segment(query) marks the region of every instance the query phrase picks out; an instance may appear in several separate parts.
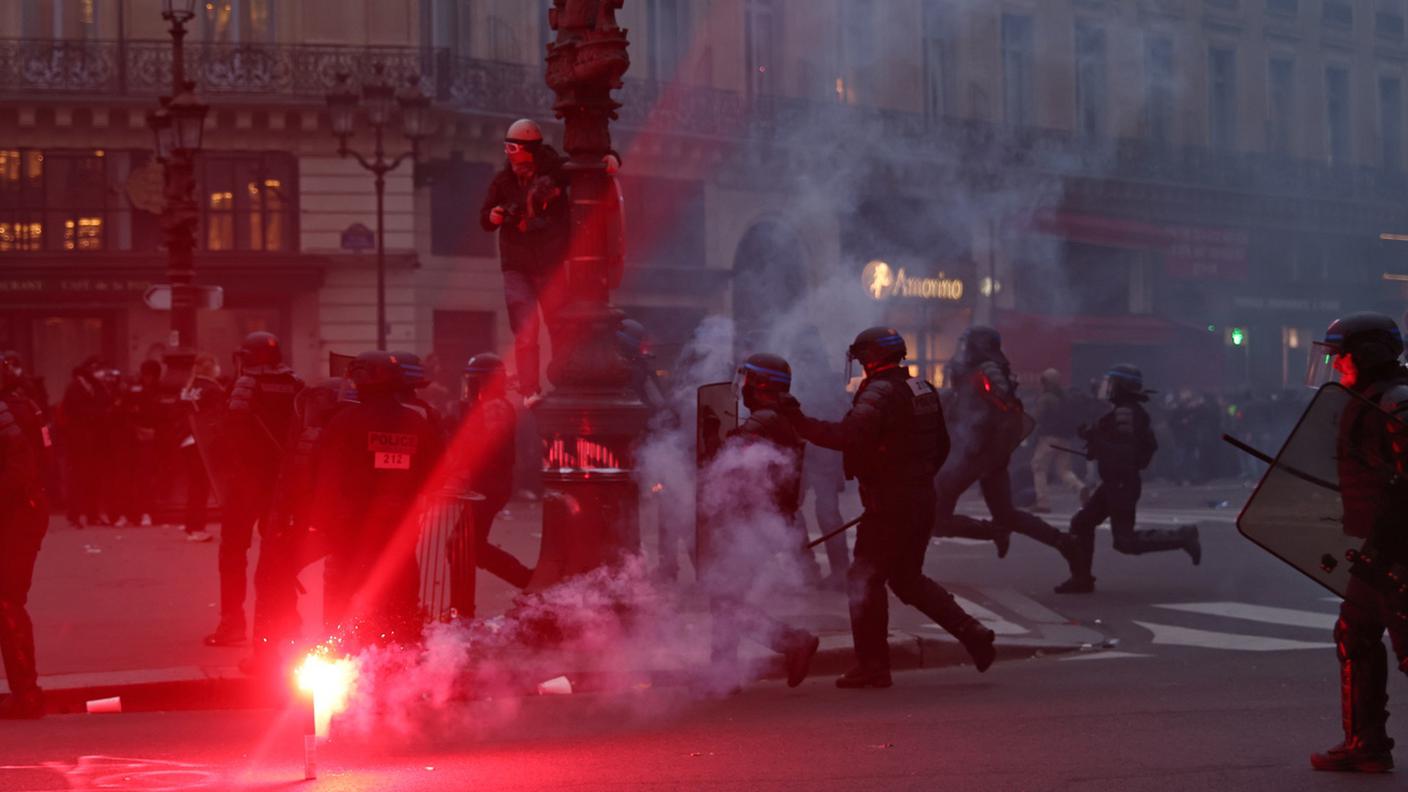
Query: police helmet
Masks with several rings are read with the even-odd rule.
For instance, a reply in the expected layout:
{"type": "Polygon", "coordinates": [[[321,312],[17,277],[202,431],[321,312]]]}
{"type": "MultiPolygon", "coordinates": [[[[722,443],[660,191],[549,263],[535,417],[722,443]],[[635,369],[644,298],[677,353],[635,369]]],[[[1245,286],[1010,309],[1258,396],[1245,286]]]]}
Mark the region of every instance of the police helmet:
{"type": "Polygon", "coordinates": [[[777,396],[790,392],[792,374],[790,366],[786,360],[780,356],[769,353],[757,353],[750,356],[737,368],[734,382],[735,392],[741,395],[746,406],[752,409],[757,405],[775,400],[777,396]]]}
{"type": "Polygon", "coordinates": [[[370,351],[361,353],[348,365],[347,374],[357,388],[358,393],[362,395],[393,392],[402,385],[402,369],[396,357],[390,353],[382,351],[370,351]]]}
{"type": "Polygon", "coordinates": [[[403,351],[394,351],[390,353],[396,358],[401,368],[402,376],[402,387],[407,390],[414,390],[428,386],[430,383],[421,358],[415,353],[403,351]]]}
{"type": "Polygon", "coordinates": [[[510,125],[505,136],[505,142],[523,145],[537,145],[543,143],[543,134],[538,123],[530,119],[518,119],[510,125]]]}
{"type": "Polygon", "coordinates": [[[282,356],[280,340],[274,334],[264,331],[255,331],[246,336],[236,354],[238,360],[244,366],[272,366],[282,364],[282,356]]]}
{"type": "Polygon", "coordinates": [[[319,428],[325,425],[340,402],[346,401],[345,380],[338,378],[329,378],[303,388],[294,398],[294,413],[299,417],[301,424],[306,428],[319,428]]]}
{"type": "Polygon", "coordinates": [[[993,327],[982,325],[975,325],[966,329],[959,337],[955,357],[963,367],[967,368],[998,359],[1002,354],[1002,343],[1001,334],[993,327]]]}
{"type": "Polygon", "coordinates": [[[475,401],[483,392],[492,392],[496,389],[503,390],[506,386],[506,368],[504,362],[498,355],[491,353],[480,353],[470,358],[463,369],[462,386],[462,398],[466,401],[475,401]]]}
{"type": "Polygon", "coordinates": [[[892,363],[898,365],[907,353],[906,342],[896,329],[882,326],[875,326],[867,329],[858,334],[848,350],[848,375],[851,361],[859,361],[866,369],[879,364],[892,363]]]}
{"type": "Polygon", "coordinates": [[[1392,317],[1372,312],[1359,312],[1336,319],[1327,329],[1323,340],[1314,343],[1307,375],[1307,384],[1313,388],[1335,380],[1335,358],[1348,354],[1357,369],[1361,371],[1394,362],[1404,353],[1404,345],[1400,329],[1392,317]]]}
{"type": "Polygon", "coordinates": [[[621,355],[629,360],[647,359],[651,356],[649,346],[649,337],[646,328],[638,321],[628,318],[621,320],[617,328],[616,337],[621,355]]]}
{"type": "Polygon", "coordinates": [[[1146,400],[1147,396],[1144,387],[1142,372],[1138,367],[1130,364],[1117,364],[1107,370],[1098,390],[1098,397],[1112,401],[1131,399],[1146,400]]]}

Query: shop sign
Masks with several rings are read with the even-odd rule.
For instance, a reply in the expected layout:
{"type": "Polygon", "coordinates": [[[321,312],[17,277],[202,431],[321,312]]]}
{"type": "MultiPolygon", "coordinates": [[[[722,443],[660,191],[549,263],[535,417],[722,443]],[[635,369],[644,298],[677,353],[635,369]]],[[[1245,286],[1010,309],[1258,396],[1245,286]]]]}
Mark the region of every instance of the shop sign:
{"type": "Polygon", "coordinates": [[[947,277],[942,271],[935,277],[911,277],[903,267],[896,269],[886,262],[875,259],[865,266],[862,273],[862,283],[873,300],[881,301],[897,298],[925,299],[955,302],[963,299],[965,288],[961,279],[947,277]]]}

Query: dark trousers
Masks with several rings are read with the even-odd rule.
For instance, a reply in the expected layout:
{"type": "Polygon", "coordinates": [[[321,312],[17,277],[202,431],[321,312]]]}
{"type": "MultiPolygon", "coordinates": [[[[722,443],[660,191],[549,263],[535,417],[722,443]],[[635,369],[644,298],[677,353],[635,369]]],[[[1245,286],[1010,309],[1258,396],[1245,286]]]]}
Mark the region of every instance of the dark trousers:
{"type": "Polygon", "coordinates": [[[1393,743],[1386,733],[1388,661],[1382,638],[1387,630],[1401,671],[1408,673],[1408,621],[1390,599],[1359,577],[1351,576],[1334,633],[1341,673],[1343,727],[1347,738],[1360,738],[1372,747],[1391,748],[1393,743]]]}
{"type": "Polygon", "coordinates": [[[185,530],[188,534],[205,530],[208,523],[208,507],[211,485],[209,476],[198,448],[194,444],[181,449],[181,461],[185,476],[186,490],[185,519],[185,530]]]}
{"type": "Polygon", "coordinates": [[[956,602],[950,593],[923,573],[923,564],[934,522],[935,494],[927,480],[907,485],[873,488],[862,485],[861,494],[865,512],[859,525],[853,561],[848,576],[851,624],[858,664],[867,671],[888,671],[890,666],[888,647],[888,596],[885,589],[887,584],[900,601],[919,610],[948,632],[956,635],[974,621],[956,602]]]}
{"type": "Polygon", "coordinates": [[[251,546],[256,524],[266,513],[270,502],[272,483],[261,482],[253,486],[239,487],[231,494],[230,503],[222,505],[221,533],[218,554],[218,566],[220,582],[220,621],[222,628],[243,630],[246,625],[244,606],[247,592],[248,564],[248,552],[251,546]]]}
{"type": "Polygon", "coordinates": [[[101,453],[90,438],[73,431],[68,437],[69,444],[67,450],[67,487],[65,492],[68,518],[72,523],[84,518],[92,523],[98,520],[102,512],[103,490],[101,453]]]}
{"type": "Polygon", "coordinates": [[[539,326],[540,320],[547,326],[551,341],[560,341],[555,335],[558,317],[566,296],[565,269],[559,268],[553,272],[544,274],[531,274],[516,270],[503,271],[506,304],[511,331],[514,335],[515,360],[520,393],[527,395],[538,392],[540,388],[539,326]]]}
{"type": "Polygon", "coordinates": [[[463,619],[475,616],[475,576],[461,569],[467,561],[519,589],[525,589],[531,581],[532,571],[511,554],[488,541],[494,520],[508,501],[508,493],[497,494],[480,501],[471,501],[467,506],[448,548],[451,571],[451,604],[463,619]],[[474,540],[472,553],[460,549],[465,538],[472,535],[474,540]]]}
{"type": "Polygon", "coordinates": [[[1013,503],[1011,483],[1006,459],[988,470],[952,457],[954,463],[945,465],[937,475],[934,486],[937,496],[933,535],[941,537],[957,537],[992,540],[996,531],[1017,532],[1053,548],[1060,549],[1063,533],[1032,513],[1017,509],[1013,503]],[[991,524],[986,524],[965,516],[955,516],[954,510],[961,495],[975,483],[979,485],[981,493],[992,517],[991,524]]]}
{"type": "Polygon", "coordinates": [[[21,694],[37,690],[37,668],[33,626],[26,607],[36,562],[47,527],[49,506],[41,497],[38,504],[0,507],[0,658],[3,662],[8,685],[13,694],[21,694]]]}
{"type": "Polygon", "coordinates": [[[1113,547],[1117,552],[1133,555],[1154,552],[1182,550],[1186,541],[1177,529],[1135,529],[1137,504],[1142,492],[1142,484],[1138,476],[1102,481],[1085,505],[1071,518],[1071,532],[1079,541],[1072,567],[1075,576],[1089,576],[1093,564],[1094,538],[1096,527],[1106,519],[1110,520],[1113,536],[1113,547]]]}
{"type": "Polygon", "coordinates": [[[290,527],[262,535],[254,579],[255,585],[252,632],[254,654],[281,650],[299,637],[302,627],[297,608],[297,601],[301,590],[297,576],[308,566],[327,555],[327,548],[318,535],[307,530],[290,527]]]}

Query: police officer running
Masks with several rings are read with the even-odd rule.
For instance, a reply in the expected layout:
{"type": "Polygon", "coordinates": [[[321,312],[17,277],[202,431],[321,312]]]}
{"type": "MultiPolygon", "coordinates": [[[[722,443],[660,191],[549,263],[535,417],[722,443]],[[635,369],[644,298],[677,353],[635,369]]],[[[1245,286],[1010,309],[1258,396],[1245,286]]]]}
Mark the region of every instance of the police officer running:
{"type": "MultiPolygon", "coordinates": [[[[1376,313],[1355,313],[1332,322],[1322,342],[1317,343],[1308,378],[1310,385],[1319,385],[1318,377],[1332,374],[1317,364],[1330,361],[1341,385],[1364,399],[1347,406],[1338,423],[1337,459],[1344,534],[1365,541],[1365,553],[1381,551],[1403,564],[1403,477],[1406,469],[1404,419],[1408,417],[1408,372],[1398,359],[1405,352],[1400,330],[1391,318],[1376,313]],[[1389,415],[1375,421],[1373,404],[1389,415]]],[[[1340,668],[1344,742],[1310,757],[1313,769],[1331,771],[1386,772],[1394,767],[1391,752],[1395,742],[1386,733],[1388,660],[1382,639],[1387,629],[1402,671],[1408,672],[1408,617],[1401,599],[1359,575],[1351,574],[1334,631],[1340,668]]]]}
{"type": "Polygon", "coordinates": [[[865,512],[859,526],[852,565],[848,575],[851,621],[858,666],[836,680],[839,688],[890,687],[891,681],[888,645],[888,603],[886,583],[902,602],[918,609],[961,642],[981,672],[995,660],[994,634],[962,609],[947,590],[923,574],[923,563],[934,521],[935,497],[933,479],[948,454],[949,441],[938,393],[928,381],[908,377],[901,364],[907,350],[903,338],[893,329],[875,326],[860,333],[848,350],[848,363],[858,359],[866,372],[849,412],[840,422],[826,422],[804,416],[795,401],[783,402],[803,439],[824,447],[842,451],[846,478],[858,478],[865,512]]]}
{"type": "Polygon", "coordinates": [[[1017,509],[1013,502],[1009,467],[1011,455],[1022,441],[1027,427],[1022,405],[1016,394],[1017,384],[1001,346],[1001,335],[992,327],[976,326],[967,329],[960,337],[950,370],[953,410],[950,420],[954,453],[946,460],[935,481],[937,500],[934,536],[984,539],[994,541],[1000,558],[1006,555],[1012,532],[1021,533],[1068,556],[1074,544],[1058,529],[1033,514],[1017,509]],[[953,513],[960,496],[976,482],[993,519],[989,523],[953,513]]]}
{"type": "Polygon", "coordinates": [[[229,496],[223,504],[219,552],[220,600],[221,619],[216,630],[204,639],[207,646],[239,645],[245,640],[246,624],[244,608],[247,584],[247,559],[255,524],[266,516],[283,460],[285,446],[295,425],[294,400],[303,387],[303,381],[284,364],[279,339],[269,332],[253,332],[246,337],[235,356],[239,374],[233,386],[226,411],[228,448],[215,451],[232,455],[237,474],[227,484],[229,496]]]}
{"type": "Polygon", "coordinates": [[[48,524],[49,512],[44,483],[44,458],[50,445],[50,436],[40,407],[30,398],[22,368],[7,361],[0,362],[0,651],[10,695],[0,700],[0,719],[36,719],[44,715],[44,700],[38,681],[33,626],[26,608],[35,565],[48,524]]]}
{"type": "Polygon", "coordinates": [[[1102,396],[1111,402],[1112,408],[1091,427],[1083,427],[1077,432],[1087,443],[1087,458],[1095,462],[1101,481],[1087,502],[1071,519],[1070,534],[1078,544],[1067,556],[1072,576],[1055,588],[1056,593],[1092,593],[1095,578],[1091,574],[1096,526],[1107,519],[1111,521],[1114,549],[1118,552],[1133,555],[1155,552],[1181,550],[1187,552],[1196,566],[1201,561],[1201,547],[1197,525],[1187,525],[1172,529],[1135,529],[1136,507],[1142,491],[1141,472],[1148,467],[1157,449],[1149,415],[1142,404],[1148,400],[1140,369],[1121,363],[1107,372],[1100,390],[1102,396]]]}

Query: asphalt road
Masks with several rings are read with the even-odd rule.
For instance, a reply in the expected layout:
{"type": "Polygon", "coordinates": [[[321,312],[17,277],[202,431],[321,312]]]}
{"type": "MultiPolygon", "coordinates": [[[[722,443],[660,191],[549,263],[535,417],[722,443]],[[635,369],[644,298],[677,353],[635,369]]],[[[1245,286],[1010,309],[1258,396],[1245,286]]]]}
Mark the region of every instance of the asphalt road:
{"type": "MultiPolygon", "coordinates": [[[[1329,632],[1336,606],[1328,594],[1239,537],[1230,523],[1234,512],[1168,509],[1149,516],[1171,524],[1198,517],[1204,526],[1205,562],[1195,569],[1181,552],[1128,558],[1110,552],[1108,531],[1098,535],[1096,594],[1072,597],[1050,593],[1065,571],[1052,551],[1016,536],[1010,558],[999,562],[988,545],[944,541],[931,548],[931,573],[968,584],[1009,587],[1118,641],[1113,650],[1002,663],[981,677],[968,667],[900,674],[890,691],[840,691],[821,677],[791,691],[778,683],[758,683],[729,698],[698,701],[679,688],[478,703],[451,708],[433,727],[413,734],[340,735],[320,750],[320,780],[302,785],[302,732],[278,713],[260,711],[53,717],[37,723],[0,724],[0,789],[307,789],[311,790],[464,789],[965,790],[1397,789],[1401,779],[1328,776],[1309,771],[1306,756],[1339,740],[1337,676],[1329,632]]],[[[1408,699],[1404,678],[1395,674],[1389,692],[1395,702],[1408,699]]],[[[1408,719],[1394,718],[1389,729],[1408,739],[1408,719]]]]}

